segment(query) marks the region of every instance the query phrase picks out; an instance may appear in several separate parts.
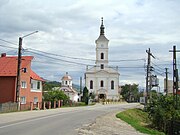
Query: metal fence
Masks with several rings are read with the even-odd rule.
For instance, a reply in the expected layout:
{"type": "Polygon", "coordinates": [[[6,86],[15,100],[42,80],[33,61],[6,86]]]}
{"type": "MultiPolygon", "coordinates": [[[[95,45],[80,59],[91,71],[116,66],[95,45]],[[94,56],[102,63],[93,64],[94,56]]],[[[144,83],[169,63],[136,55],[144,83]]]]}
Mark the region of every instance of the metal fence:
{"type": "Polygon", "coordinates": [[[173,120],[169,122],[168,133],[168,135],[180,135],[180,121],[174,120],[173,122],[173,120]]]}

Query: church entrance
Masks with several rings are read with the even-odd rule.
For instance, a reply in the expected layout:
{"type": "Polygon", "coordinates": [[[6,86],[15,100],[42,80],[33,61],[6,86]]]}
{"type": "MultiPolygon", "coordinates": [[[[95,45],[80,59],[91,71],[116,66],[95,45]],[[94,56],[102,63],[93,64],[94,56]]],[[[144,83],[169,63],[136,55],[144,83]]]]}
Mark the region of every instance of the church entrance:
{"type": "Polygon", "coordinates": [[[105,99],[106,97],[106,95],[104,94],[99,94],[98,98],[101,99],[105,99]]]}

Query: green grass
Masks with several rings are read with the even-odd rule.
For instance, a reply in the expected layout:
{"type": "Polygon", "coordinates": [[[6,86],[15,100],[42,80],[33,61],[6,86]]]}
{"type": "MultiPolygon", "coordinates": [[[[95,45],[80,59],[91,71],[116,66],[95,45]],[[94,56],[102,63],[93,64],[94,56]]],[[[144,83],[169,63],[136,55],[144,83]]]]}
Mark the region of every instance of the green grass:
{"type": "Polygon", "coordinates": [[[131,109],[124,111],[117,114],[116,117],[119,118],[124,121],[131,125],[133,127],[140,132],[143,133],[154,135],[165,135],[165,133],[157,131],[157,130],[150,128],[150,124],[151,124],[150,120],[148,119],[148,115],[147,113],[142,111],[141,109],[131,109]]]}

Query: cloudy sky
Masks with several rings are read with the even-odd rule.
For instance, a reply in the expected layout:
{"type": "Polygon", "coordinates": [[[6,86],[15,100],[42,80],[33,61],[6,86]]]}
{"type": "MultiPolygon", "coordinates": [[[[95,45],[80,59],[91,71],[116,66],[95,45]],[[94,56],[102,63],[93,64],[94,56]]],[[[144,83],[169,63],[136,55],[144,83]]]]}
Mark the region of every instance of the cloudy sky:
{"type": "MultiPolygon", "coordinates": [[[[33,55],[34,59],[32,63],[33,70],[45,79],[60,81],[61,77],[68,71],[74,80],[74,83],[79,84],[79,78],[84,76],[86,65],[93,65],[95,58],[95,41],[99,35],[100,19],[104,16],[105,33],[106,37],[110,40],[109,45],[109,65],[114,66],[119,66],[120,78],[120,84],[131,83],[137,83],[144,88],[145,84],[145,75],[146,73],[144,67],[147,62],[147,56],[146,49],[151,48],[152,54],[157,58],[152,60],[152,65],[156,71],[152,73],[159,77],[161,86],[159,86],[163,89],[162,81],[165,76],[164,72],[165,72],[164,68],[169,68],[169,78],[172,78],[172,53],[169,52],[175,44],[179,50],[180,48],[180,0],[17,0],[0,0],[0,54],[5,52],[9,55],[17,55],[18,38],[34,31],[38,30],[39,32],[23,39],[23,55],[33,55]]],[[[177,61],[180,65],[180,53],[176,55],[178,59],[177,61]]]]}

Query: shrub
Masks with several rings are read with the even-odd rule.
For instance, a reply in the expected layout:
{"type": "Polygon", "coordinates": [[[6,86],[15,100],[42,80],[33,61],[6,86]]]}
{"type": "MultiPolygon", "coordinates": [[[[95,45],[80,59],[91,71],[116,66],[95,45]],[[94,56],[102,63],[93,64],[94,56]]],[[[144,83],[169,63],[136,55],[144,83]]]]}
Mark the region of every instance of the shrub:
{"type": "MultiPolygon", "coordinates": [[[[155,94],[152,94],[148,104],[147,105],[147,111],[149,115],[150,120],[152,121],[152,125],[159,130],[161,130],[165,132],[167,132],[167,127],[169,127],[169,121],[171,121],[173,119],[180,120],[180,109],[178,108],[176,108],[174,99],[176,98],[172,96],[174,95],[163,96],[165,95],[158,95],[157,93],[153,93],[155,94]]],[[[178,104],[180,100],[180,99],[179,95],[177,98],[178,104]]],[[[179,104],[178,105],[179,107],[179,104]]]]}

